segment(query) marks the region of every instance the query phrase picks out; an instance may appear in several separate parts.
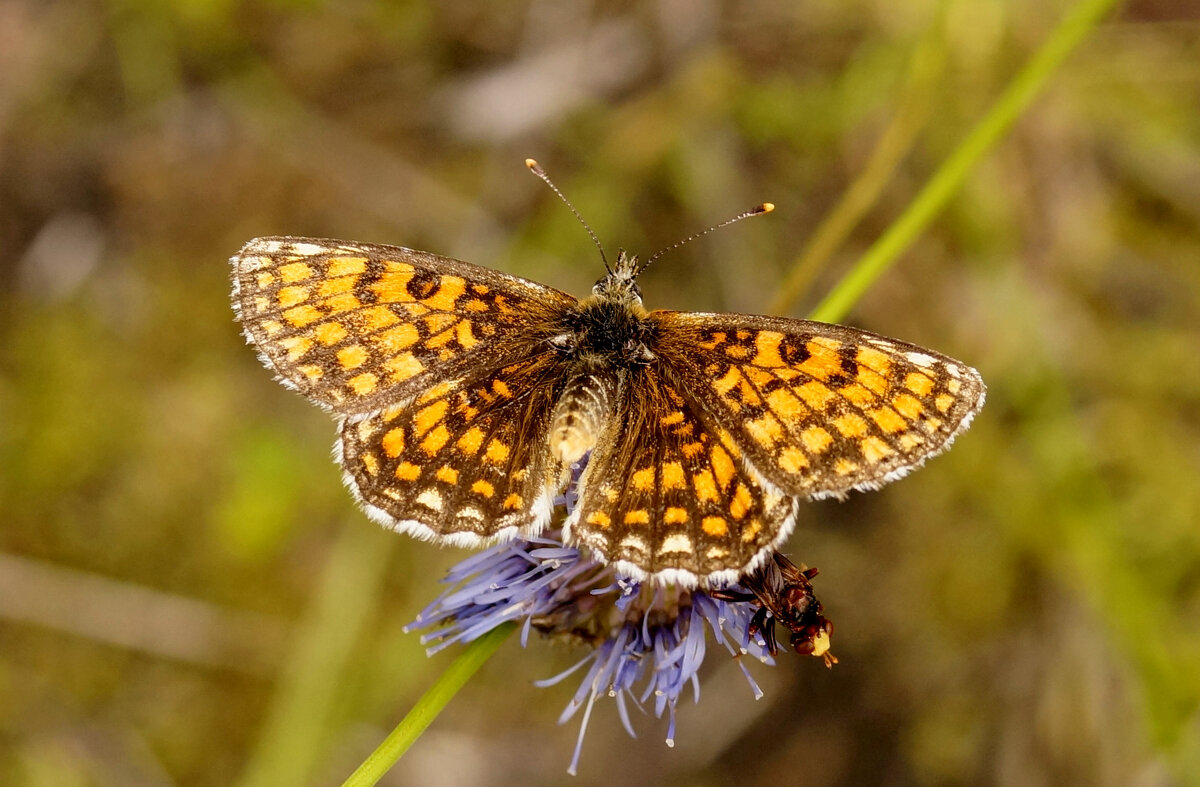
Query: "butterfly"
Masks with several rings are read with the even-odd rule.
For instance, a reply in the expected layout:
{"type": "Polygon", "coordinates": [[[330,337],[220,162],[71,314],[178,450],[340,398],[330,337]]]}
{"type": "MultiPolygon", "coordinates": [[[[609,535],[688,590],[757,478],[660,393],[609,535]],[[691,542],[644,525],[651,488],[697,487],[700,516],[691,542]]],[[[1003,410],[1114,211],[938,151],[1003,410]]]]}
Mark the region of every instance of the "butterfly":
{"type": "Polygon", "coordinates": [[[555,503],[577,468],[576,502],[563,526],[563,539],[635,578],[685,586],[723,587],[767,563],[793,529],[800,502],[876,488],[905,474],[948,447],[984,404],[985,387],[977,371],[938,352],[850,327],[782,317],[647,310],[636,280],[644,265],[623,252],[582,300],[530,280],[423,251],[384,245],[297,237],[251,239],[233,258],[233,304],[249,341],[281,382],[338,416],[336,453],[349,488],[369,516],[389,528],[442,544],[479,545],[539,533],[550,523],[555,503]]]}

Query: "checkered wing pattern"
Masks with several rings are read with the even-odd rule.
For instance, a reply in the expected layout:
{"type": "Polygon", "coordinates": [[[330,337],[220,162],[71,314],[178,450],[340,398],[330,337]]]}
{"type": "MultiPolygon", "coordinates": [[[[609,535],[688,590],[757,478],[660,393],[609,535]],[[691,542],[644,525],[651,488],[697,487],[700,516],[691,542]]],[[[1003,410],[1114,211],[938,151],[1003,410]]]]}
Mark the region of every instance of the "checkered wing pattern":
{"type": "Polygon", "coordinates": [[[340,452],[348,483],[371,516],[385,526],[425,538],[466,545],[540,531],[549,518],[562,474],[548,451],[549,416],[562,386],[553,353],[531,357],[496,370],[472,381],[444,381],[406,403],[374,413],[347,417],[342,424],[340,452]]]}
{"type": "Polygon", "coordinates": [[[484,358],[494,367],[525,354],[543,338],[536,331],[578,301],[571,296],[533,282],[430,253],[398,247],[291,237],[268,237],[251,240],[233,259],[234,303],[249,339],[256,345],[265,363],[285,382],[318,403],[339,413],[364,413],[411,399],[440,381],[460,377],[484,358]]]}
{"type": "Polygon", "coordinates": [[[977,371],[950,358],[919,347],[848,327],[800,320],[742,315],[659,312],[650,315],[659,327],[657,351],[664,364],[664,372],[710,426],[726,427],[748,462],[782,490],[793,495],[814,498],[843,495],[851,489],[871,489],[898,478],[949,446],[983,405],[985,388],[977,371]]]}
{"type": "Polygon", "coordinates": [[[337,450],[349,485],[370,515],[387,526],[440,542],[472,544],[541,531],[567,478],[564,465],[591,453],[566,530],[567,543],[583,544],[631,575],[688,583],[725,584],[761,564],[790,533],[800,498],[834,496],[887,483],[945,449],[982,406],[985,390],[977,371],[932,351],[847,327],[771,317],[645,311],[635,284],[636,262],[624,255],[583,301],[543,285],[433,254],[397,247],[291,237],[252,239],[233,259],[233,301],[248,337],[281,380],[341,417],[337,450]]]}
{"type": "Polygon", "coordinates": [[[651,574],[668,581],[731,582],[790,532],[796,509],[795,501],[768,487],[743,462],[727,432],[708,429],[677,389],[651,367],[628,371],[619,387],[615,409],[580,481],[580,498],[568,524],[569,538],[591,547],[627,572],[640,576],[651,574]]]}

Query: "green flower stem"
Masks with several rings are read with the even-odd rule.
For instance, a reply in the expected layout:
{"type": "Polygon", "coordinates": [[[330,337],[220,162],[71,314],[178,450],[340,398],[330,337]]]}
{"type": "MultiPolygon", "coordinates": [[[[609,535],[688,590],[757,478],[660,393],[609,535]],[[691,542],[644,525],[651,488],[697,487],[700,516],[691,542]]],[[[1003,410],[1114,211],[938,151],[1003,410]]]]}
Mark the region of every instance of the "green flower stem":
{"type": "Polygon", "coordinates": [[[834,323],[843,318],[863,294],[896,260],[928,225],[959,187],[976,164],[1001,138],[1040,92],[1049,78],[1068,55],[1114,4],[1117,0],[1081,0],[1070,11],[1044,44],[1009,85],[985,116],[946,160],[909,206],[811,313],[812,319],[834,323]]]}
{"type": "Polygon", "coordinates": [[[492,630],[466,646],[459,657],[450,665],[380,745],[343,783],[343,787],[369,787],[376,784],[417,739],[473,675],[517,628],[516,624],[506,623],[492,630]]]}

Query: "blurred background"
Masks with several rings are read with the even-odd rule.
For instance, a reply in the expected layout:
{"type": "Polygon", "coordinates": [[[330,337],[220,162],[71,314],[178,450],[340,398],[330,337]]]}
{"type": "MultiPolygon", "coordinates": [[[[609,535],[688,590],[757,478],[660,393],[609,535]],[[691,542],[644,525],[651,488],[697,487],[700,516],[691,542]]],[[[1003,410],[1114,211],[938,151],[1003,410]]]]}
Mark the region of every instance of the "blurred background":
{"type": "MultiPolygon", "coordinates": [[[[188,2],[8,0],[0,5],[0,690],[0,783],[18,785],[338,785],[410,707],[454,655],[426,658],[416,636],[400,630],[437,592],[443,571],[465,554],[385,533],[356,510],[328,456],[335,432],[330,417],[275,383],[242,340],[229,308],[228,257],[251,237],[268,234],[328,236],[429,249],[583,293],[602,272],[598,254],[569,212],[521,163],[536,156],[607,244],[645,255],[766,199],[778,210],[666,255],[641,280],[649,307],[806,314],[899,214],[1073,5],[1065,0],[523,2],[188,2]]],[[[816,587],[835,625],[836,669],[799,656],[749,668],[767,695],[756,702],[735,664],[710,655],[699,705],[681,704],[675,748],[654,716],[636,716],[637,741],[625,735],[611,701],[597,705],[574,784],[1184,784],[1200,778],[1200,5],[1174,0],[1132,0],[1095,29],[922,237],[853,309],[846,322],[934,348],[980,368],[990,387],[987,407],[950,453],[882,492],[808,506],[787,552],[822,571],[816,587]]],[[[533,688],[585,654],[538,640],[506,643],[388,777],[388,785],[554,784],[563,782],[579,722],[554,723],[577,684],[533,688]]]]}

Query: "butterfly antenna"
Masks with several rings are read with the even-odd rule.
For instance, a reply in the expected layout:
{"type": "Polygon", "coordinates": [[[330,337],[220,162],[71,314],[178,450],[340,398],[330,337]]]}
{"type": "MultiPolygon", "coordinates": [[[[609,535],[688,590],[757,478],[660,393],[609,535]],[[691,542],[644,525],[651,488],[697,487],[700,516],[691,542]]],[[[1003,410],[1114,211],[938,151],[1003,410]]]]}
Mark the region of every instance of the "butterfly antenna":
{"type": "Polygon", "coordinates": [[[744,219],[772,212],[775,208],[773,203],[765,202],[753,208],[737,215],[719,224],[707,228],[657,252],[640,265],[637,271],[638,275],[647,268],[653,262],[665,254],[712,232],[744,219]]]}
{"type": "Polygon", "coordinates": [[[611,274],[612,270],[608,262],[602,246],[598,238],[590,226],[574,206],[552,181],[535,159],[527,158],[524,163],[532,172],[546,183],[571,211],[587,232],[598,249],[606,270],[611,274]]]}

